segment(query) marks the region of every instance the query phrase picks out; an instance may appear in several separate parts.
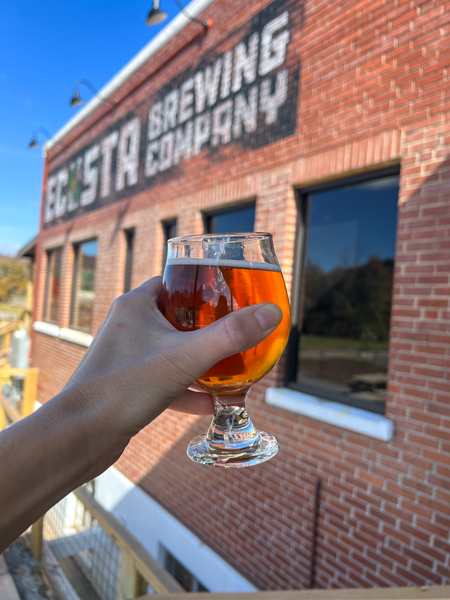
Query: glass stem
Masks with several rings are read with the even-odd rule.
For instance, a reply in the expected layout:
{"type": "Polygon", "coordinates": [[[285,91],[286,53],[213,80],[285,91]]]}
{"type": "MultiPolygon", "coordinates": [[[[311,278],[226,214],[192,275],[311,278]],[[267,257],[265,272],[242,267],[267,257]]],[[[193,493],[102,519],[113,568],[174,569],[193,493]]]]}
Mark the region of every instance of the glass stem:
{"type": "Polygon", "coordinates": [[[207,439],[214,448],[218,450],[234,450],[238,451],[253,445],[259,441],[259,435],[253,426],[246,409],[245,403],[248,390],[234,394],[212,394],[215,406],[215,414],[207,434],[207,439]]]}

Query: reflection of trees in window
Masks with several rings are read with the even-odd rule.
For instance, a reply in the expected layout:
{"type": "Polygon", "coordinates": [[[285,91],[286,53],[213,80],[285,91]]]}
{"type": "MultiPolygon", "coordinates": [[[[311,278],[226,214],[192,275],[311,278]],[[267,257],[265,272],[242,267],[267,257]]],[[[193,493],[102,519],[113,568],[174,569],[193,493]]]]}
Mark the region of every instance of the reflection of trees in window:
{"type": "Polygon", "coordinates": [[[95,298],[95,277],[96,273],[97,241],[92,241],[80,244],[75,247],[75,253],[73,283],[71,315],[71,327],[85,331],[91,332],[92,328],[92,320],[93,306],[95,298]]]}
{"type": "Polygon", "coordinates": [[[349,269],[337,268],[326,274],[318,265],[308,264],[306,268],[306,280],[304,304],[304,322],[303,333],[308,334],[378,341],[386,341],[389,337],[389,325],[391,305],[393,272],[393,260],[383,260],[372,256],[366,265],[349,269]]]}
{"type": "Polygon", "coordinates": [[[173,238],[177,237],[177,219],[162,222],[163,233],[164,237],[162,257],[162,272],[164,272],[166,262],[167,258],[168,246],[168,241],[173,238]]]}
{"type": "Polygon", "coordinates": [[[134,248],[135,230],[133,229],[129,229],[124,232],[125,237],[126,251],[125,259],[124,282],[124,287],[123,292],[127,294],[131,289],[134,248]]]}
{"type": "Polygon", "coordinates": [[[364,407],[379,411],[372,403],[384,403],[386,395],[390,317],[393,280],[399,178],[396,174],[337,188],[318,189],[302,197],[303,224],[307,232],[304,254],[305,265],[302,278],[301,312],[299,326],[300,338],[296,381],[292,383],[294,387],[334,400],[362,406],[361,401],[370,401],[364,407]]]}
{"type": "Polygon", "coordinates": [[[60,293],[61,277],[61,268],[62,248],[59,248],[48,251],[47,256],[47,269],[45,295],[44,306],[44,320],[56,323],[58,319],[58,310],[60,293]]]}

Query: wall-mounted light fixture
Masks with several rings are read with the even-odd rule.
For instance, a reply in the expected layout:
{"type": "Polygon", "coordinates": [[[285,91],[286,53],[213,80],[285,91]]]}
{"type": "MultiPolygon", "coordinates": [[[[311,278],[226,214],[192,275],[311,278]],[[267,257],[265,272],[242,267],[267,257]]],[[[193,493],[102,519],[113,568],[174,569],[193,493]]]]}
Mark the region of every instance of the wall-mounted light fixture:
{"type": "MultiPolygon", "coordinates": [[[[158,24],[164,21],[168,16],[168,14],[160,9],[160,0],[153,0],[152,7],[149,12],[147,16],[146,25],[150,26],[158,24]]],[[[178,0],[174,0],[176,4],[179,8],[182,13],[190,20],[194,22],[199,23],[203,27],[205,31],[209,29],[213,25],[212,19],[201,20],[190,16],[185,10],[182,4],[178,0]]]]}
{"type": "Polygon", "coordinates": [[[164,21],[168,17],[168,13],[165,12],[159,9],[160,4],[160,0],[153,0],[153,5],[149,12],[147,16],[146,23],[147,26],[150,26],[158,24],[164,21]]]}
{"type": "Polygon", "coordinates": [[[31,149],[39,147],[40,144],[37,139],[37,134],[40,132],[44,134],[48,139],[52,139],[52,137],[50,133],[43,127],[38,127],[33,134],[32,138],[27,146],[31,149]]]}
{"type": "Polygon", "coordinates": [[[82,83],[86,86],[93,92],[94,96],[103,102],[108,103],[114,105],[117,103],[113,100],[107,99],[101,97],[98,92],[94,87],[87,79],[81,79],[76,83],[72,97],[70,101],[70,106],[73,107],[81,105],[85,101],[80,97],[78,88],[82,83]]]}

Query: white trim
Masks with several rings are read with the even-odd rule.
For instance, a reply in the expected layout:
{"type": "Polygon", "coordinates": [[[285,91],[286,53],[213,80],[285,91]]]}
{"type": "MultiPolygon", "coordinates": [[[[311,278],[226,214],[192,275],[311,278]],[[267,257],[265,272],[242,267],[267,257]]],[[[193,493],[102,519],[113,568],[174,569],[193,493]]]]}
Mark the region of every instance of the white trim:
{"type": "MultiPolygon", "coordinates": [[[[257,591],[256,587],[237,571],[164,508],[113,466],[95,479],[95,498],[105,509],[111,511],[151,554],[156,560],[161,561],[160,550],[161,544],[175,556],[192,574],[212,592],[246,592],[257,591]]],[[[174,481],[173,494],[178,492],[174,481]]],[[[195,503],[195,497],[191,501],[195,503]]]]}
{"type": "Polygon", "coordinates": [[[93,339],[93,336],[89,334],[71,329],[61,328],[59,334],[60,339],[74,343],[82,346],[89,347],[93,339]]]}
{"type": "Polygon", "coordinates": [[[33,330],[53,337],[59,337],[59,326],[45,322],[41,322],[35,321],[33,324],[33,330]]]}
{"type": "Polygon", "coordinates": [[[52,337],[57,337],[63,340],[80,345],[84,347],[89,347],[94,337],[90,334],[67,328],[59,328],[57,325],[44,322],[35,321],[33,324],[33,329],[34,331],[48,335],[52,337]]]}
{"type": "Polygon", "coordinates": [[[380,415],[365,410],[326,400],[307,394],[285,388],[267,388],[266,393],[266,402],[271,405],[286,409],[299,414],[379,439],[385,441],[392,440],[394,433],[394,425],[392,421],[380,415]]]}
{"type": "MultiPolygon", "coordinates": [[[[103,98],[107,98],[120,87],[140,68],[191,22],[181,11],[162,31],[157,35],[127,64],[97,93],[103,98]]],[[[103,102],[100,99],[94,96],[86,106],[82,109],[56,133],[54,137],[46,143],[44,147],[45,151],[49,150],[77,125],[81,122],[103,102]]],[[[215,0],[193,0],[185,9],[188,14],[192,17],[197,17],[215,0]]],[[[198,27],[202,27],[199,23],[198,27]]]]}
{"type": "Polygon", "coordinates": [[[9,571],[5,560],[3,556],[4,555],[0,555],[0,590],[2,594],[2,598],[5,600],[20,600],[18,592],[13,579],[9,571]]]}

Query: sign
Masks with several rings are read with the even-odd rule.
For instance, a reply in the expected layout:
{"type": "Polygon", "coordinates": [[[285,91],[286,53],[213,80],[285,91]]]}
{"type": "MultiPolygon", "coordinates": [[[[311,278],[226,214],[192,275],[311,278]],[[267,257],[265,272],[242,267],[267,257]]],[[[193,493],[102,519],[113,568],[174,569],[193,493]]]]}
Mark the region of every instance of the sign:
{"type": "Polygon", "coordinates": [[[187,165],[202,153],[209,153],[211,161],[220,162],[222,149],[232,144],[238,144],[245,149],[258,148],[295,133],[297,109],[299,66],[288,61],[291,38],[291,14],[295,4],[277,1],[258,13],[245,28],[245,36],[230,49],[206,56],[198,66],[173,79],[156,94],[118,122],[93,143],[71,158],[66,165],[49,174],[43,222],[48,226],[137,193],[163,181],[183,174],[182,163],[187,165]]]}

